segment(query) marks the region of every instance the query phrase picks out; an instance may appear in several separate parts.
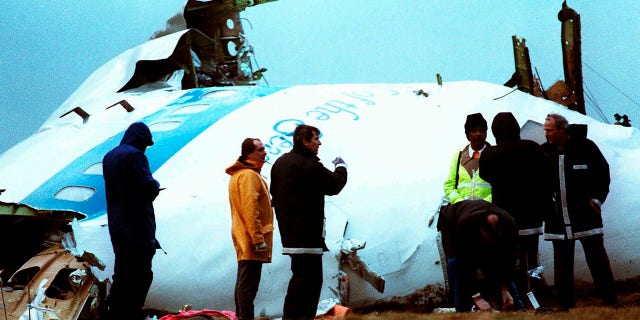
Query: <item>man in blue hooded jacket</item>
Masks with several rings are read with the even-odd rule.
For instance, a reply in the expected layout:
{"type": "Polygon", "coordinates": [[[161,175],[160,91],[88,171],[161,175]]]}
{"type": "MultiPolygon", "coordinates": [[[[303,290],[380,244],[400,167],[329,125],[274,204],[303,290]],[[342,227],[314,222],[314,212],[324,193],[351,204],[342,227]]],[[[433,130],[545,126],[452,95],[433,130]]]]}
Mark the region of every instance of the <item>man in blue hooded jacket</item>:
{"type": "Polygon", "coordinates": [[[142,309],[153,278],[152,261],[156,249],[161,248],[155,236],[156,226],[153,202],[160,190],[159,184],[151,175],[148,160],[144,153],[147,147],[153,145],[151,132],[145,124],[137,122],[128,127],[119,145],[107,153],[103,159],[103,174],[105,182],[109,231],[115,256],[113,283],[110,293],[109,304],[110,319],[144,319],[144,314],[142,309]]]}

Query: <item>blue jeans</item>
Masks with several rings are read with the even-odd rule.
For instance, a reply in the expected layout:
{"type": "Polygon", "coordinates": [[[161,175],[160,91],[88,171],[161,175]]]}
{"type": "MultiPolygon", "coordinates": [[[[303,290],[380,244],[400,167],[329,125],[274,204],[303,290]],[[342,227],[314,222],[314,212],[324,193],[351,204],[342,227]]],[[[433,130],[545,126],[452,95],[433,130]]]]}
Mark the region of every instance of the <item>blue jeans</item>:
{"type": "Polygon", "coordinates": [[[464,263],[462,258],[456,256],[454,257],[447,257],[447,270],[449,282],[449,286],[454,302],[454,306],[457,312],[466,312],[471,311],[471,307],[473,306],[473,302],[471,296],[472,295],[470,285],[474,279],[472,278],[474,274],[472,269],[465,263],[464,263]]]}
{"type": "Polygon", "coordinates": [[[524,310],[527,308],[526,307],[522,298],[520,295],[516,285],[513,281],[509,286],[509,291],[513,299],[514,305],[514,309],[517,310],[524,310]]]}
{"type": "MultiPolygon", "coordinates": [[[[476,272],[463,258],[457,257],[447,257],[447,270],[449,282],[449,287],[453,297],[456,312],[466,312],[471,311],[471,309],[474,304],[471,296],[476,292],[472,292],[472,284],[475,283],[476,272]]],[[[514,302],[514,308],[517,310],[522,310],[526,309],[523,301],[514,282],[511,282],[509,286],[509,290],[514,302]]]]}

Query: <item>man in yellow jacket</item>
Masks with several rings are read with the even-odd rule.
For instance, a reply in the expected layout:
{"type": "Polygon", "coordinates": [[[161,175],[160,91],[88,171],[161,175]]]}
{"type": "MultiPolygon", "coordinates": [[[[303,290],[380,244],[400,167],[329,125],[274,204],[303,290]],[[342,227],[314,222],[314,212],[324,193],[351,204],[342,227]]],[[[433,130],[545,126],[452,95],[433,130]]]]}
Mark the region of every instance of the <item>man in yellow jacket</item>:
{"type": "Polygon", "coordinates": [[[232,236],[238,260],[238,269],[234,296],[236,307],[236,315],[239,320],[250,320],[254,318],[254,302],[258,289],[261,276],[262,264],[271,262],[272,255],[273,223],[274,215],[269,194],[268,185],[260,173],[266,157],[266,151],[262,142],[255,138],[246,138],[243,142],[241,148],[241,155],[235,163],[226,169],[226,173],[231,175],[229,186],[229,197],[232,221],[232,236]]]}

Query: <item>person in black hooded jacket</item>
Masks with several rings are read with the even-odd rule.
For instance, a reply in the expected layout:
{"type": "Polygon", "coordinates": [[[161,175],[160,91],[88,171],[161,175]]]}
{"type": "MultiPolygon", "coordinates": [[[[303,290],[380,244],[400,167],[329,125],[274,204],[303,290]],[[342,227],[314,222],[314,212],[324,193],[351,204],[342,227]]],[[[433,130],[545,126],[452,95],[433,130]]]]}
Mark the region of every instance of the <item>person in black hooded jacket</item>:
{"type": "Polygon", "coordinates": [[[520,126],[511,112],[501,112],[494,117],[491,128],[497,144],[491,147],[482,154],[479,161],[480,171],[480,176],[492,186],[493,203],[505,210],[515,218],[518,229],[518,255],[517,260],[518,268],[516,280],[520,292],[526,292],[530,290],[537,290],[538,284],[529,280],[528,270],[538,266],[538,253],[539,237],[543,232],[543,219],[550,215],[553,208],[553,185],[554,180],[551,161],[536,142],[520,139],[520,126]]]}
{"type": "Polygon", "coordinates": [[[154,209],[152,203],[159,193],[159,184],[151,175],[148,160],[144,153],[147,147],[153,145],[151,132],[145,124],[137,122],[130,125],[119,144],[105,155],[102,162],[107,204],[108,227],[115,256],[113,282],[109,299],[109,311],[111,319],[142,319],[144,315],[142,309],[153,278],[152,261],[155,252],[160,246],[155,236],[156,228],[154,209]]]}

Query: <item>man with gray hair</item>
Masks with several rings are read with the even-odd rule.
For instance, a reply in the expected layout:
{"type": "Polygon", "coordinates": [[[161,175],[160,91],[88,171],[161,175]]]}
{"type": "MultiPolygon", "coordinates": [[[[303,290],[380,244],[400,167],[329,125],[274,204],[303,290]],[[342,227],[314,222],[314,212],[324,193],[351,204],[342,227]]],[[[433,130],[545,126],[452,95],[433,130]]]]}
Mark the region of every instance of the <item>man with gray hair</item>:
{"type": "Polygon", "coordinates": [[[614,280],[603,238],[602,206],[609,192],[610,176],[608,163],[594,142],[586,138],[587,132],[586,125],[569,125],[567,119],[557,114],[549,114],[546,118],[544,125],[545,136],[547,141],[542,147],[554,163],[558,173],[556,184],[556,210],[546,220],[544,238],[552,241],[554,250],[554,280],[559,307],[564,310],[575,306],[574,279],[574,264],[575,240],[579,239],[583,247],[586,260],[596,287],[605,305],[614,305],[617,301],[614,280]]]}

